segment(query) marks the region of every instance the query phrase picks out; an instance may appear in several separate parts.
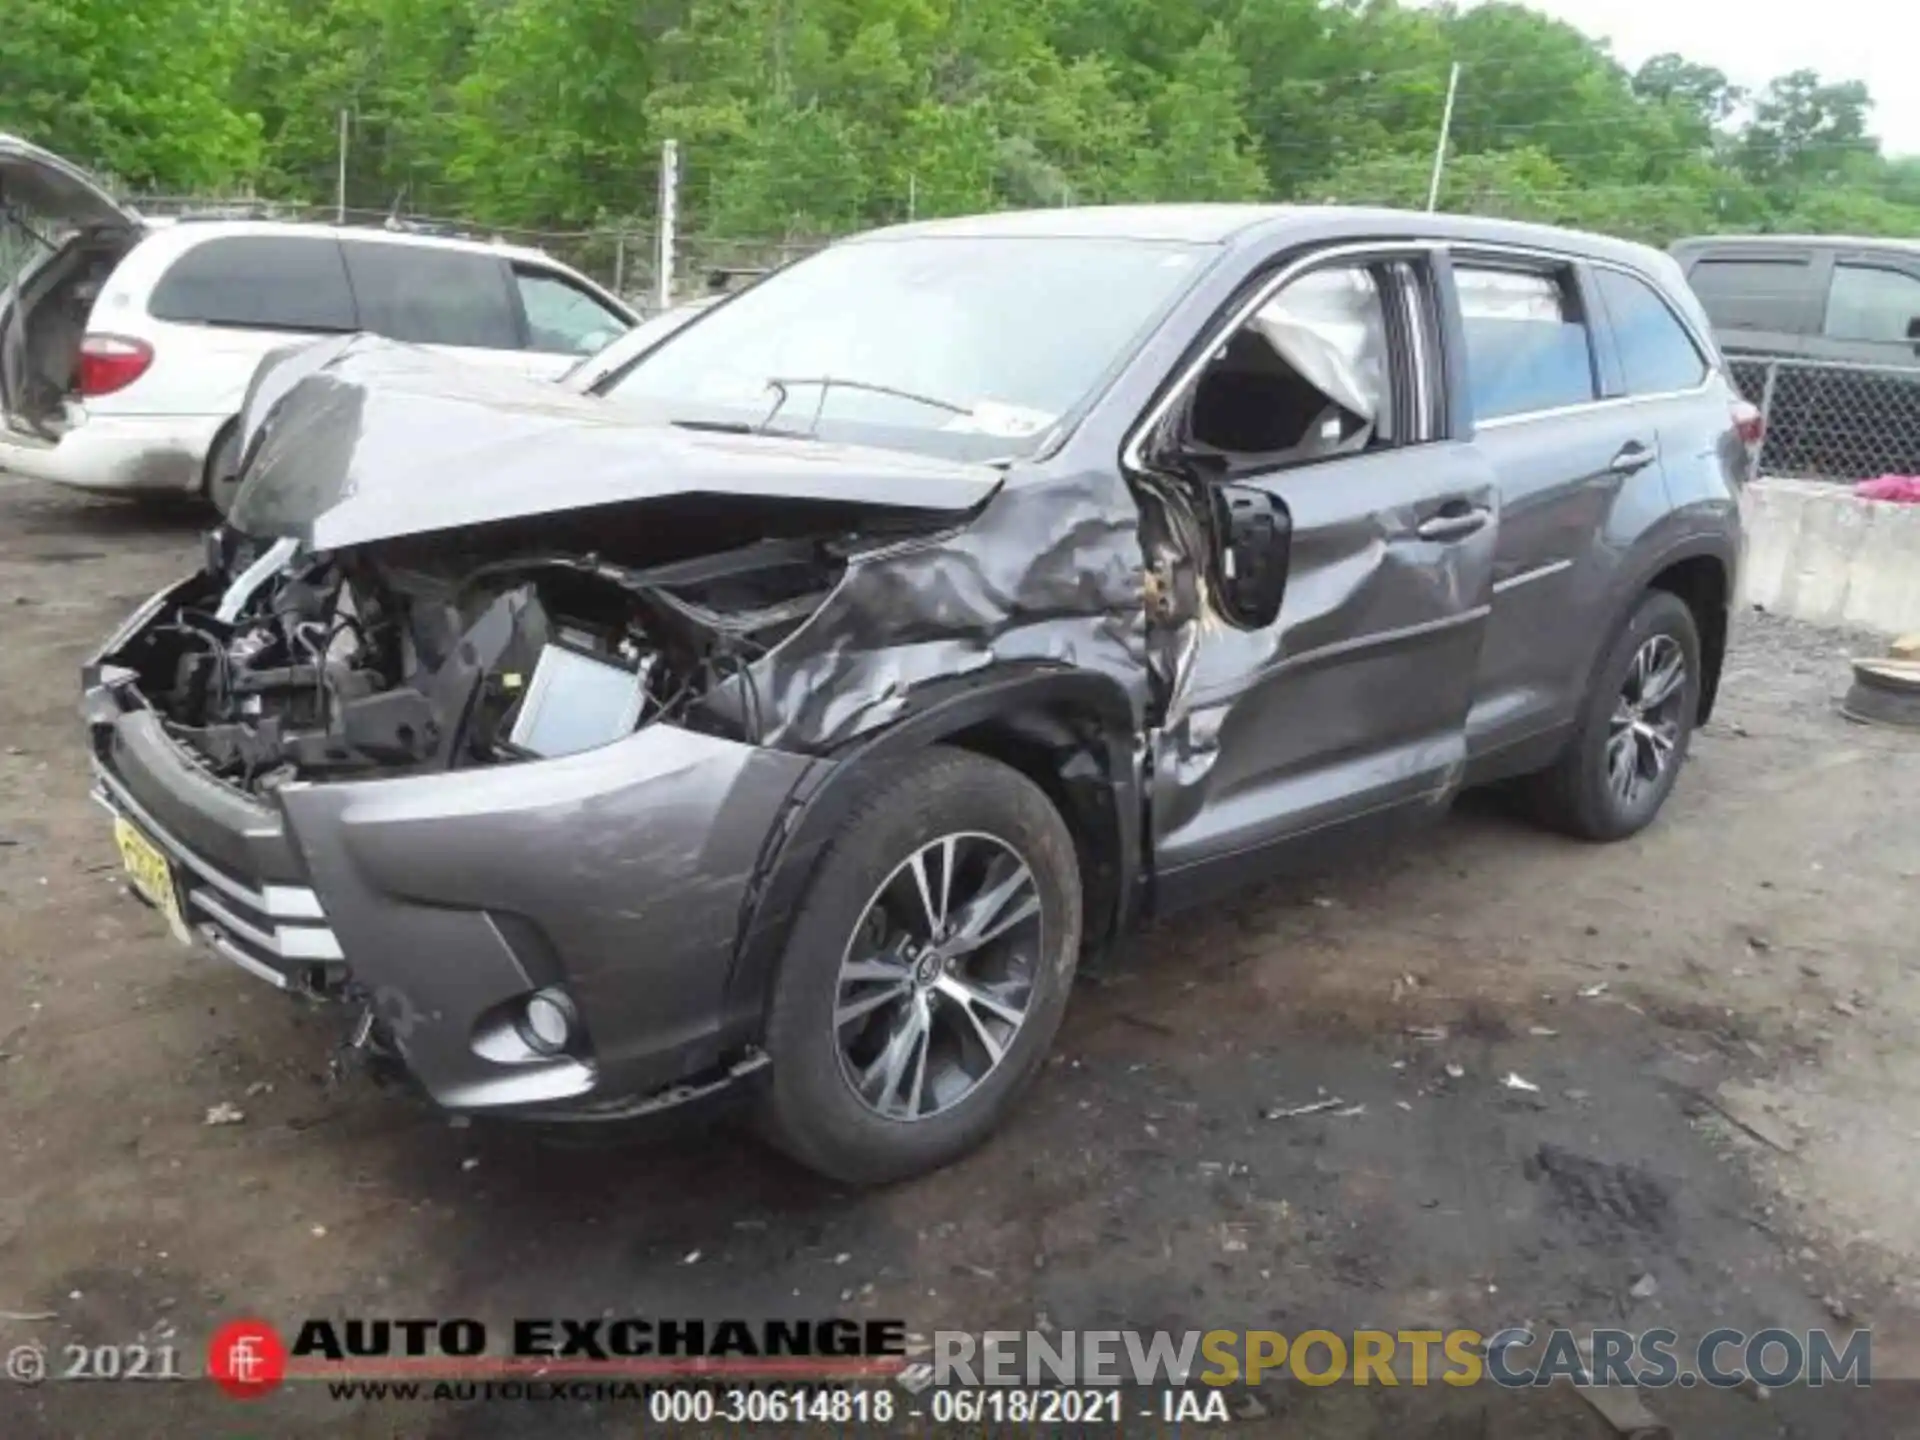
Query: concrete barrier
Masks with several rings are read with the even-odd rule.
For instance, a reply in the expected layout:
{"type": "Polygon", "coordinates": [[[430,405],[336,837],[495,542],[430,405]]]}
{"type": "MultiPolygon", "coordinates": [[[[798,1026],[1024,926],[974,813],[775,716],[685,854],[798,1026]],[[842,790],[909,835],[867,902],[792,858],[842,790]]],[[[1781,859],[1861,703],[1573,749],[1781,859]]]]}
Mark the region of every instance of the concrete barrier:
{"type": "Polygon", "coordinates": [[[1813,623],[1854,627],[1892,634],[1920,630],[1920,506],[1856,499],[1845,484],[1762,478],[1747,487],[1742,500],[1748,546],[1742,576],[1743,599],[1769,611],[1813,623]]]}

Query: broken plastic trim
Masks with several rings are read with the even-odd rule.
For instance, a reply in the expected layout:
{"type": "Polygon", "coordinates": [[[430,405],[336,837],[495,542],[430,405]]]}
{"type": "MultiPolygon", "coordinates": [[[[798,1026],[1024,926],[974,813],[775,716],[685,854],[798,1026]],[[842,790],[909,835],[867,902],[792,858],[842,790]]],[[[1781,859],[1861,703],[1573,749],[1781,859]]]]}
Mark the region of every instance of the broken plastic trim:
{"type": "Polygon", "coordinates": [[[271,545],[240,573],[225,590],[214,617],[225,626],[234,624],[254,594],[267,579],[282,570],[293,558],[300,545],[296,539],[284,538],[271,545]]]}

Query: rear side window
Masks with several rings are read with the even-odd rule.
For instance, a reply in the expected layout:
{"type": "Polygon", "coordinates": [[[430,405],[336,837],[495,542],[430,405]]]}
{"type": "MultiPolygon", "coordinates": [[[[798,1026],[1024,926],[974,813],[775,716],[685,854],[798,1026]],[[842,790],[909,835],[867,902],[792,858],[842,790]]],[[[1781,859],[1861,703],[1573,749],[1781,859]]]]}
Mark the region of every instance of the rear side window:
{"type": "Polygon", "coordinates": [[[1800,330],[1812,281],[1810,264],[1789,259],[1758,259],[1704,258],[1689,271],[1688,280],[1716,328],[1732,330],[1755,330],[1794,333],[1800,330]]]}
{"type": "Polygon", "coordinates": [[[1842,262],[1835,265],[1822,333],[1829,338],[1877,342],[1906,342],[1913,338],[1909,328],[1920,316],[1920,280],[1908,273],[1884,267],[1842,262]]]}
{"type": "Polygon", "coordinates": [[[1628,393],[1641,396],[1693,389],[1706,380],[1707,363],[1673,311],[1652,287],[1634,276],[1607,269],[1595,269],[1597,282],[1611,325],[1628,393]]]}
{"type": "Polygon", "coordinates": [[[484,253],[372,241],[347,240],[342,245],[363,328],[388,338],[411,343],[504,350],[521,349],[519,326],[504,262],[484,253]]]}
{"type": "Polygon", "coordinates": [[[149,312],[160,320],[292,331],[348,332],[358,328],[352,296],[338,243],[325,236],[241,236],[209,239],[182,254],[162,276],[149,299],[149,312]]]}
{"type": "Polygon", "coordinates": [[[1482,421],[1552,409],[1593,400],[1597,394],[1589,330],[1568,270],[1554,273],[1477,267],[1461,264],[1454,271],[1465,334],[1471,401],[1475,418],[1482,421]]]}

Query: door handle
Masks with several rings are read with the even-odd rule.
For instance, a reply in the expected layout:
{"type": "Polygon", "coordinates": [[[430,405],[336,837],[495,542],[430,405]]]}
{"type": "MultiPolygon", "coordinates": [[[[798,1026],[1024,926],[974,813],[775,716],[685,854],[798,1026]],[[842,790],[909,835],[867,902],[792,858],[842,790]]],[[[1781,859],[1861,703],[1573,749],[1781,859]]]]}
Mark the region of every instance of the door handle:
{"type": "Polygon", "coordinates": [[[1424,540],[1445,542],[1462,539],[1480,530],[1490,520],[1490,511],[1480,507],[1447,509],[1420,522],[1416,528],[1416,535],[1424,540]]]}
{"type": "Polygon", "coordinates": [[[1633,474],[1653,463],[1656,458],[1656,451],[1637,441],[1633,441],[1624,446],[1612,459],[1608,468],[1613,473],[1623,475],[1633,474]]]}

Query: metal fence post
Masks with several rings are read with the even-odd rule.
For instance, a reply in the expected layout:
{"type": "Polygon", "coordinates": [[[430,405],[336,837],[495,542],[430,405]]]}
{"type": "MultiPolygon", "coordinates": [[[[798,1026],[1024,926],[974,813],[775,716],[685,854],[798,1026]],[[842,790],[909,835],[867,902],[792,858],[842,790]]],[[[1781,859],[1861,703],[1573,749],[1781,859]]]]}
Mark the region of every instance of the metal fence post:
{"type": "Polygon", "coordinates": [[[1768,361],[1766,368],[1760,405],[1763,427],[1760,453],[1755,459],[1755,469],[1764,475],[1767,448],[1773,442],[1772,427],[1772,411],[1779,366],[1779,361],[1768,361]]]}
{"type": "Polygon", "coordinates": [[[658,212],[657,304],[662,313],[671,307],[674,278],[675,242],[679,180],[678,148],[676,140],[668,139],[662,142],[658,212]]]}

